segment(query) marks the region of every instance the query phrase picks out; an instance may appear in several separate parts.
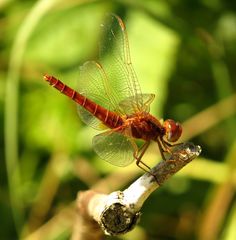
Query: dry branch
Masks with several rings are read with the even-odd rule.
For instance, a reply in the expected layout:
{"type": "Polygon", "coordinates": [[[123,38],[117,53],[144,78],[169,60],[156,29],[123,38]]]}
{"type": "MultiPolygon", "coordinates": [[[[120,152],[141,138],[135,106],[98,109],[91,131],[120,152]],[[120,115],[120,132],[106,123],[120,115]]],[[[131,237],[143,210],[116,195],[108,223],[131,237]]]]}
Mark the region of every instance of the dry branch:
{"type": "Polygon", "coordinates": [[[200,146],[196,146],[191,143],[184,143],[177,146],[168,160],[159,162],[151,171],[151,174],[146,173],[138,179],[126,189],[123,191],[117,191],[108,195],[99,193],[95,191],[91,190],[79,193],[77,200],[78,218],[73,235],[73,240],[88,239],[101,239],[103,235],[103,231],[107,235],[116,235],[123,234],[133,229],[140,217],[140,210],[143,204],[150,194],[160,186],[171,176],[177,172],[200,154],[201,150],[200,146]],[[93,234],[93,238],[91,238],[91,234],[93,234]]]}

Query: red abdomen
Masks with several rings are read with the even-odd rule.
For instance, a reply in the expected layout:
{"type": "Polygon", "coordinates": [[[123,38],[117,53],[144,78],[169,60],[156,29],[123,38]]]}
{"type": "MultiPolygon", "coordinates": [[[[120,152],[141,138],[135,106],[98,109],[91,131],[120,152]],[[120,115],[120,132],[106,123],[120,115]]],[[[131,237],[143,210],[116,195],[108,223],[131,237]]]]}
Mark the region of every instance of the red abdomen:
{"type": "Polygon", "coordinates": [[[117,114],[106,109],[87,98],[81,94],[77,92],[59,80],[52,76],[45,75],[44,78],[51,85],[62,93],[70,98],[77,103],[83,107],[89,112],[99,119],[105,125],[110,128],[116,128],[122,125],[123,125],[123,119],[117,114]]]}

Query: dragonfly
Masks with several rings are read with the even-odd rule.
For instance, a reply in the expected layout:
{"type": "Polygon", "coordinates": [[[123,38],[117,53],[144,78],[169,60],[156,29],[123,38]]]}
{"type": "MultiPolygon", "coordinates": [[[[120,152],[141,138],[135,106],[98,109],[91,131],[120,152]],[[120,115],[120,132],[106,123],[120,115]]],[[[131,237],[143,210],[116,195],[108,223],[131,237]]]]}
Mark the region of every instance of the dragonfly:
{"type": "Polygon", "coordinates": [[[103,130],[103,132],[93,137],[92,142],[93,148],[99,157],[116,166],[124,167],[130,164],[135,160],[138,167],[149,173],[150,167],[141,159],[152,141],[156,142],[159,148],[163,160],[166,160],[166,153],[172,153],[173,146],[177,145],[176,141],[180,138],[182,131],[182,127],[179,123],[171,119],[164,120],[159,120],[154,116],[149,113],[151,103],[156,95],[152,94],[142,93],[139,83],[131,62],[128,38],[126,28],[124,23],[118,15],[110,14],[101,26],[102,38],[100,46],[100,62],[93,61],[89,61],[83,64],[80,68],[80,74],[78,82],[78,91],[74,90],[55,77],[45,74],[44,78],[48,83],[78,104],[78,113],[82,121],[88,125],[98,130],[103,130]],[[137,143],[138,139],[142,142],[141,146],[137,143]]]}

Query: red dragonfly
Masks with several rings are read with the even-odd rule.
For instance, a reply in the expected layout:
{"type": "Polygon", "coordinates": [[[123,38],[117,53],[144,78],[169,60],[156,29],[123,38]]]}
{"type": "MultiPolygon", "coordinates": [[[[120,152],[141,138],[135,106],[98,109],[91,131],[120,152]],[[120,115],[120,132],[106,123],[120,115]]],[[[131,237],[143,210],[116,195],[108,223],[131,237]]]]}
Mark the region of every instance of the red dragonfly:
{"type": "Polygon", "coordinates": [[[135,159],[138,166],[148,173],[150,169],[142,160],[142,158],[151,141],[157,142],[163,159],[165,159],[165,152],[171,153],[172,143],[176,142],[181,135],[182,131],[181,125],[173,120],[160,121],[149,113],[149,107],[155,96],[154,94],[143,94],[131,63],[127,33],[124,23],[118,16],[111,14],[105,24],[100,25],[102,26],[103,39],[100,48],[101,64],[94,61],[87,62],[81,67],[78,88],[78,92],[74,90],[53,76],[45,75],[44,78],[52,86],[70,98],[78,104],[78,112],[83,122],[96,129],[102,130],[107,129],[106,131],[95,136],[92,142],[94,150],[101,158],[114,165],[123,167],[128,165],[135,159]],[[143,139],[143,145],[139,148],[135,139],[143,139]]]}

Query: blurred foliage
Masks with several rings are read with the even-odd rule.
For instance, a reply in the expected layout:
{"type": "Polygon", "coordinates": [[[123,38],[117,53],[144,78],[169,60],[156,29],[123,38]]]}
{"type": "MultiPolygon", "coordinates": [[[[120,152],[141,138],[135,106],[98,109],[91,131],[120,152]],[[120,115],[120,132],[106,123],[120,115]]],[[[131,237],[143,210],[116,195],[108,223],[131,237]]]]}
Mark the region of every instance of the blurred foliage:
{"type": "MultiPolygon", "coordinates": [[[[183,123],[184,131],[183,139],[192,141],[202,146],[203,151],[201,156],[169,181],[146,201],[139,226],[126,235],[116,239],[154,239],[220,239],[231,240],[236,239],[235,227],[236,217],[235,191],[236,187],[236,120],[235,116],[236,104],[235,96],[236,82],[236,5],[233,1],[207,0],[188,1],[184,0],[112,1],[75,1],[71,0],[35,1],[31,0],[19,1],[1,0],[0,5],[0,135],[0,157],[1,161],[0,176],[1,185],[0,194],[0,213],[2,221],[0,231],[1,239],[16,239],[28,237],[28,239],[68,239],[71,235],[73,220],[73,212],[70,207],[78,191],[91,188],[95,184],[99,185],[102,179],[107,179],[107,185],[99,190],[108,192],[124,188],[141,173],[134,164],[126,169],[118,169],[99,159],[92,150],[90,141],[97,132],[83,124],[77,117],[76,108],[72,102],[49,87],[43,80],[43,73],[55,75],[74,88],[79,75],[79,66],[88,60],[98,59],[98,46],[100,35],[99,25],[107,12],[113,12],[119,15],[126,24],[130,43],[131,57],[143,91],[155,93],[156,97],[150,112],[161,118],[173,118],[183,123]],[[59,223],[56,216],[62,216],[67,210],[67,214],[59,223]],[[120,174],[122,181],[115,180],[116,173],[120,174]],[[109,187],[112,180],[117,188],[109,187]]],[[[152,146],[144,158],[153,165],[158,159],[158,146],[152,146]]]]}

